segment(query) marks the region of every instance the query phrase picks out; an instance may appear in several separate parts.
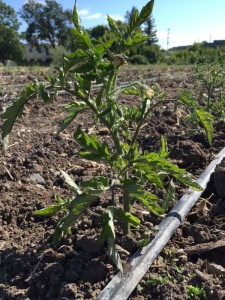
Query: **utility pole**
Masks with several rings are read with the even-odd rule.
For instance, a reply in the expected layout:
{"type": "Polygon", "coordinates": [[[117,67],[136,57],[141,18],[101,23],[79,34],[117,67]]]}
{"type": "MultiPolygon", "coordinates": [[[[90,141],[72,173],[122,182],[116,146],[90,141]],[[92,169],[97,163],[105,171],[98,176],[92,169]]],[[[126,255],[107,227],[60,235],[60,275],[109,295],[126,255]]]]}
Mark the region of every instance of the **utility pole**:
{"type": "Polygon", "coordinates": [[[171,29],[169,27],[167,30],[167,51],[169,49],[170,37],[170,33],[171,29]]]}

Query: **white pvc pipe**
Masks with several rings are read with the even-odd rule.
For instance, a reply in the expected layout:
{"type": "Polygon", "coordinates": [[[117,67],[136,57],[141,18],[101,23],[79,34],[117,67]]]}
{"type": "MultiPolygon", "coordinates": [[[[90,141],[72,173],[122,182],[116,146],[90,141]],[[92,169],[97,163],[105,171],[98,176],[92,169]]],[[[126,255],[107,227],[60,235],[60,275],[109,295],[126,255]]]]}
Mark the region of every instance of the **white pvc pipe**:
{"type": "Polygon", "coordinates": [[[203,190],[201,191],[196,191],[189,189],[187,193],[185,193],[171,211],[167,215],[163,221],[159,225],[159,230],[153,239],[149,243],[149,244],[136,252],[132,257],[129,263],[130,271],[126,274],[122,275],[118,273],[101,292],[95,300],[126,300],[135,288],[139,282],[148,270],[161,251],[170,239],[176,230],[204,191],[217,164],[219,164],[225,156],[225,149],[224,147],[200,176],[197,181],[203,190]]]}

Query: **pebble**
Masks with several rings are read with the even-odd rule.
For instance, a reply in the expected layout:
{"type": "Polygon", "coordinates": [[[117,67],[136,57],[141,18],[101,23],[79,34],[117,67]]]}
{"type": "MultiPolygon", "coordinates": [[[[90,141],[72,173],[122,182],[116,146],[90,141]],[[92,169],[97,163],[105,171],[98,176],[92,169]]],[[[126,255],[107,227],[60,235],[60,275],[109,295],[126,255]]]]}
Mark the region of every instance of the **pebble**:
{"type": "Polygon", "coordinates": [[[45,184],[45,179],[38,173],[32,173],[30,177],[30,181],[31,180],[38,183],[39,184],[45,184]]]}

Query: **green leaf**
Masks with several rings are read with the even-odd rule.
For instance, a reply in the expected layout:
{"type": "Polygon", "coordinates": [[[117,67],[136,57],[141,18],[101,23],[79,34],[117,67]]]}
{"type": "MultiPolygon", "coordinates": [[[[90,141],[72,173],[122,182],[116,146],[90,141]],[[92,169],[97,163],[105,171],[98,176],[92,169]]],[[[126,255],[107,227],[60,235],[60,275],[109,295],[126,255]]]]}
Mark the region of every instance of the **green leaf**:
{"type": "Polygon", "coordinates": [[[110,28],[115,35],[120,39],[122,39],[122,35],[115,21],[109,16],[107,16],[108,23],[110,28]]]}
{"type": "MultiPolygon", "coordinates": [[[[149,153],[144,155],[139,159],[136,160],[137,163],[142,163],[146,164],[152,167],[153,170],[159,172],[166,172],[171,175],[175,178],[180,182],[185,185],[192,188],[197,191],[202,190],[202,189],[195,180],[191,177],[191,175],[184,170],[179,168],[177,165],[173,164],[168,160],[160,157],[159,154],[152,152],[149,153]]],[[[136,163],[134,163],[134,168],[136,164],[136,163]]]]}
{"type": "Polygon", "coordinates": [[[49,94],[45,87],[41,82],[38,86],[38,94],[43,101],[47,103],[49,103],[53,102],[53,96],[49,94]]]}
{"type": "Polygon", "coordinates": [[[53,243],[55,247],[59,246],[61,240],[64,235],[69,231],[71,227],[76,221],[80,216],[82,212],[84,212],[96,198],[96,196],[94,195],[87,195],[83,193],[76,196],[76,198],[72,200],[68,207],[68,214],[63,217],[57,225],[53,236],[53,243]]]}
{"type": "Polygon", "coordinates": [[[139,227],[141,223],[140,219],[139,219],[131,214],[120,209],[113,207],[107,209],[111,210],[114,216],[114,218],[120,220],[124,222],[129,223],[135,227],[139,227]]]}
{"type": "Polygon", "coordinates": [[[100,154],[93,153],[89,152],[79,152],[79,156],[84,159],[92,161],[99,162],[103,160],[108,160],[110,159],[107,155],[107,158],[104,157],[100,154]]]}
{"type": "Polygon", "coordinates": [[[103,160],[107,160],[110,159],[110,155],[108,147],[106,143],[107,142],[100,143],[95,135],[92,135],[91,137],[86,133],[81,130],[82,129],[78,127],[75,133],[74,132],[74,137],[75,139],[79,144],[92,152],[101,156],[103,160]]]}
{"type": "Polygon", "coordinates": [[[107,211],[101,216],[102,228],[103,226],[101,233],[99,237],[99,242],[102,243],[107,240],[108,244],[108,254],[109,256],[117,267],[122,273],[123,270],[122,263],[120,259],[120,257],[115,247],[115,235],[114,220],[113,211],[109,209],[107,209],[107,211]]]}
{"type": "Polygon", "coordinates": [[[58,211],[59,212],[62,207],[62,204],[57,204],[55,205],[51,205],[47,207],[36,211],[32,213],[33,216],[37,216],[48,217],[55,215],[58,211]]]}
{"type": "Polygon", "coordinates": [[[125,45],[130,47],[131,46],[137,46],[142,44],[149,39],[149,36],[143,36],[143,34],[141,33],[137,33],[135,34],[134,34],[126,40],[125,45]]]}
{"type": "Polygon", "coordinates": [[[137,190],[139,191],[134,191],[136,192],[131,191],[131,196],[132,196],[138,200],[150,211],[154,214],[159,216],[163,214],[164,212],[163,210],[157,202],[158,198],[157,196],[147,191],[143,190],[137,190]]]}
{"type": "Polygon", "coordinates": [[[136,87],[132,87],[134,86],[130,87],[125,87],[121,89],[121,90],[123,94],[134,95],[139,96],[139,92],[136,87]]]}
{"type": "Polygon", "coordinates": [[[213,115],[205,111],[198,109],[196,109],[196,111],[198,118],[203,126],[205,130],[208,141],[210,145],[212,144],[213,130],[213,115]]]}
{"type": "Polygon", "coordinates": [[[10,107],[9,105],[6,109],[0,116],[1,119],[5,119],[4,123],[1,126],[2,136],[4,144],[4,148],[7,149],[9,144],[9,136],[12,130],[14,124],[17,118],[22,116],[23,112],[24,106],[30,99],[36,95],[37,95],[36,87],[36,83],[33,83],[28,85],[28,86],[24,88],[19,98],[14,101],[10,107]]]}
{"type": "Polygon", "coordinates": [[[137,180],[131,179],[124,179],[126,180],[121,181],[121,188],[126,191],[136,191],[140,189],[140,184],[137,180]]]}
{"type": "Polygon", "coordinates": [[[87,206],[88,208],[92,202],[96,200],[97,196],[95,195],[88,195],[83,193],[76,196],[77,197],[73,200],[68,208],[69,213],[64,220],[62,229],[63,229],[65,232],[68,227],[72,226],[77,219],[81,214],[82,212],[86,210],[87,206]]]}
{"type": "Polygon", "coordinates": [[[85,62],[85,61],[81,63],[76,65],[72,68],[70,70],[71,73],[86,73],[90,72],[94,69],[95,65],[94,67],[93,62],[85,62]]]}
{"type": "Polygon", "coordinates": [[[74,181],[67,173],[62,170],[61,171],[61,172],[64,178],[66,183],[70,186],[75,193],[79,195],[83,193],[82,192],[75,182],[74,181]]]}
{"type": "Polygon", "coordinates": [[[162,158],[167,158],[169,154],[167,144],[167,142],[164,136],[162,134],[161,139],[161,148],[159,152],[159,156],[162,158]]]}
{"type": "Polygon", "coordinates": [[[82,32],[82,28],[81,27],[79,18],[77,8],[75,3],[73,10],[73,22],[76,29],[80,32],[82,32]]]}
{"type": "Polygon", "coordinates": [[[63,123],[57,131],[57,134],[61,133],[63,131],[72,123],[77,116],[82,110],[78,110],[73,112],[63,120],[63,123]]]}
{"type": "Polygon", "coordinates": [[[72,32],[74,40],[74,41],[79,49],[86,50],[92,48],[92,43],[90,38],[88,32],[84,31],[84,32],[79,31],[79,29],[77,29],[71,28],[72,32]]]}
{"type": "Polygon", "coordinates": [[[101,58],[105,51],[105,49],[104,44],[100,44],[96,45],[93,49],[93,53],[99,58],[101,58]]]}
{"type": "Polygon", "coordinates": [[[113,215],[112,211],[107,209],[107,211],[101,216],[102,230],[98,240],[99,240],[100,243],[102,243],[106,240],[110,239],[114,240],[115,238],[115,230],[114,226],[113,215]]]}
{"type": "Polygon", "coordinates": [[[123,272],[123,268],[121,260],[118,252],[115,247],[115,243],[113,239],[109,239],[108,242],[108,253],[110,257],[114,263],[120,271],[122,274],[123,272]]]}
{"type": "Polygon", "coordinates": [[[110,104],[109,106],[104,109],[99,115],[98,113],[98,117],[101,117],[109,113],[110,111],[111,113],[112,107],[110,104]]]}
{"type": "Polygon", "coordinates": [[[109,185],[109,181],[108,177],[100,176],[98,176],[90,180],[81,182],[80,184],[83,189],[85,193],[92,195],[98,195],[104,191],[109,190],[110,186],[109,185]]]}
{"type": "Polygon", "coordinates": [[[135,29],[138,17],[138,9],[134,9],[132,12],[132,16],[131,14],[128,26],[129,32],[131,32],[135,29]]]}
{"type": "Polygon", "coordinates": [[[60,196],[56,194],[55,196],[55,200],[60,204],[64,204],[65,202],[60,196]]]}
{"type": "Polygon", "coordinates": [[[175,186],[172,180],[171,180],[168,187],[167,192],[163,201],[162,208],[164,211],[166,213],[169,207],[170,203],[174,200],[175,194],[175,186]]]}
{"type": "Polygon", "coordinates": [[[102,98],[105,87],[104,88],[104,84],[100,89],[96,98],[96,106],[99,107],[102,103],[102,98]]]}
{"type": "Polygon", "coordinates": [[[173,174],[172,172],[173,177],[177,179],[178,181],[186,186],[191,188],[197,191],[201,191],[202,189],[202,188],[197,182],[197,181],[192,178],[190,174],[186,172],[183,174],[174,172],[173,174]]]}
{"type": "Polygon", "coordinates": [[[90,59],[90,54],[83,50],[82,49],[78,49],[73,53],[65,54],[64,57],[64,62],[63,60],[64,68],[65,72],[66,72],[72,67],[77,64],[82,63],[90,59]]]}
{"type": "Polygon", "coordinates": [[[60,244],[61,240],[63,237],[65,233],[65,231],[64,233],[62,229],[63,219],[66,217],[62,217],[64,218],[61,218],[55,229],[52,239],[52,242],[54,247],[58,247],[60,244]]]}
{"type": "Polygon", "coordinates": [[[150,16],[152,12],[154,4],[154,0],[149,1],[143,8],[142,8],[138,18],[138,26],[139,26],[145,22],[150,16]]]}
{"type": "Polygon", "coordinates": [[[151,181],[152,184],[157,187],[163,189],[164,187],[159,174],[155,171],[154,171],[150,165],[143,163],[136,163],[135,162],[134,167],[137,173],[136,173],[133,175],[141,180],[142,178],[146,178],[151,181]]]}

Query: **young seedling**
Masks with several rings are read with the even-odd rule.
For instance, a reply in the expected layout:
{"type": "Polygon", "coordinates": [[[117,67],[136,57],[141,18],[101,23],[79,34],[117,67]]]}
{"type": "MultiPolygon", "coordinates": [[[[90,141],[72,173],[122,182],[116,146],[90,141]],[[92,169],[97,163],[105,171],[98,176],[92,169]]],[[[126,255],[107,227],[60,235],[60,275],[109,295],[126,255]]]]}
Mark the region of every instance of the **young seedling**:
{"type": "Polygon", "coordinates": [[[63,66],[58,69],[57,77],[46,75],[48,86],[36,80],[27,86],[21,93],[20,97],[0,115],[4,122],[1,127],[5,148],[9,142],[9,135],[17,118],[22,116],[24,105],[38,95],[46,104],[57,100],[57,91],[65,90],[74,100],[64,108],[69,112],[58,132],[59,134],[74,121],[78,114],[84,113],[88,110],[92,112],[93,122],[104,125],[108,130],[110,136],[105,140],[101,139],[96,135],[87,133],[78,126],[74,133],[74,139],[85,151],[79,152],[80,158],[92,161],[105,163],[111,169],[111,176],[102,175],[83,182],[78,186],[69,175],[62,171],[66,183],[70,185],[74,195],[71,199],[62,199],[58,196],[56,197],[57,203],[34,213],[34,215],[50,216],[60,211],[64,212],[56,227],[53,237],[53,244],[57,247],[64,235],[70,231],[71,227],[83,212],[105,191],[111,192],[110,203],[101,217],[102,231],[99,238],[100,243],[107,240],[109,255],[122,272],[122,265],[115,247],[116,229],[115,220],[119,220],[123,227],[124,235],[130,232],[130,226],[140,227],[140,220],[132,214],[132,203],[139,200],[150,212],[159,216],[163,216],[172,196],[173,189],[171,185],[163,206],[160,206],[155,190],[165,188],[165,179],[171,177],[183,184],[199,191],[199,186],[186,171],[179,168],[169,161],[165,138],[161,139],[161,149],[158,153],[152,152],[140,153],[137,141],[138,136],[144,124],[155,108],[165,103],[164,94],[157,86],[149,87],[137,82],[119,87],[117,78],[120,68],[127,64],[127,50],[142,44],[150,37],[144,35],[138,29],[149,17],[153,8],[154,0],[150,0],[142,9],[139,14],[138,10],[133,11],[129,22],[122,33],[119,29],[116,22],[108,15],[108,23],[113,36],[103,43],[102,41],[91,40],[87,32],[81,26],[75,5],[72,17],[76,28],[72,28],[73,36],[78,46],[76,52],[64,55],[63,66]],[[123,105],[119,100],[119,96],[124,94],[130,96],[136,95],[141,102],[138,107],[123,105]],[[123,207],[116,207],[115,202],[115,195],[116,189],[121,189],[123,196],[123,207]],[[93,92],[93,84],[100,86],[97,94],[93,92]]]}
{"type": "Polygon", "coordinates": [[[176,108],[180,105],[185,106],[189,113],[186,118],[187,123],[191,124],[192,130],[198,130],[203,127],[210,145],[212,144],[213,131],[213,127],[214,119],[219,120],[224,119],[225,115],[224,113],[225,111],[224,107],[225,103],[225,86],[224,82],[225,78],[225,71],[224,64],[218,65],[207,64],[205,65],[197,65],[195,69],[196,74],[194,77],[194,89],[190,91],[185,90],[180,93],[179,98],[176,104],[176,108]]]}
{"type": "Polygon", "coordinates": [[[206,299],[206,293],[203,288],[200,288],[196,286],[196,287],[192,285],[188,285],[187,287],[188,299],[206,299]]]}

